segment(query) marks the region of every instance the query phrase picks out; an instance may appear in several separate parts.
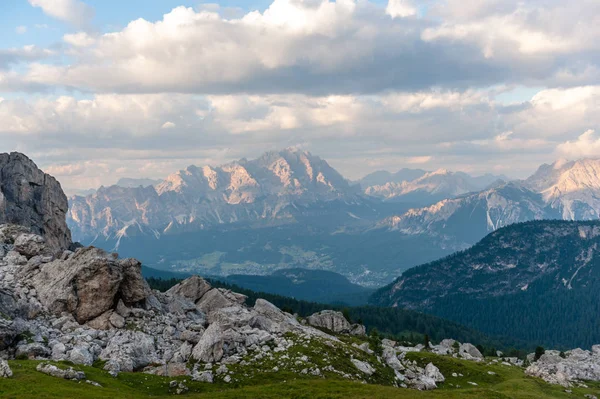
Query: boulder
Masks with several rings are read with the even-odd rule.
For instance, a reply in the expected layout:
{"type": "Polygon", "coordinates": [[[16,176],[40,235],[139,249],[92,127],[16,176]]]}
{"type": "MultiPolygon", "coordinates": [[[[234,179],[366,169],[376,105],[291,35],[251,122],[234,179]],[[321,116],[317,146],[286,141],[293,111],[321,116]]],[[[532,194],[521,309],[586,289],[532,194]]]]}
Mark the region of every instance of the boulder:
{"type": "Polygon", "coordinates": [[[211,285],[199,276],[193,276],[174,286],[165,293],[172,295],[180,296],[185,298],[195,303],[202,298],[204,294],[205,294],[212,289],[211,285]]]}
{"type": "Polygon", "coordinates": [[[473,345],[469,343],[464,343],[459,346],[459,355],[463,358],[469,360],[473,360],[477,361],[485,359],[484,358],[480,351],[473,345]]]}
{"type": "Polygon", "coordinates": [[[244,303],[246,296],[240,294],[232,293],[231,291],[223,289],[211,289],[203,295],[201,299],[196,303],[197,309],[208,315],[213,311],[228,307],[235,305],[239,305],[244,303]]]}
{"type": "Polygon", "coordinates": [[[334,311],[330,310],[324,310],[308,317],[307,321],[309,325],[321,328],[327,329],[335,333],[349,333],[352,327],[351,325],[341,312],[334,311]]]}
{"type": "Polygon", "coordinates": [[[212,323],[204,333],[199,341],[195,346],[192,352],[192,357],[195,359],[206,363],[220,361],[223,356],[223,349],[224,339],[223,332],[220,325],[217,323],[212,323]]]}
{"type": "Polygon", "coordinates": [[[132,302],[138,302],[146,297],[149,291],[139,268],[139,262],[131,259],[120,260],[98,248],[89,247],[80,249],[67,260],[57,260],[40,266],[36,268],[28,268],[22,272],[21,278],[28,281],[37,290],[39,301],[55,314],[66,312],[72,313],[79,323],[84,323],[96,318],[114,307],[121,298],[125,303],[132,302]]]}
{"type": "Polygon", "coordinates": [[[17,237],[14,243],[14,250],[28,259],[30,259],[36,256],[51,255],[52,252],[46,245],[45,239],[41,236],[34,234],[29,234],[25,233],[27,234],[22,234],[17,237]]]}
{"type": "Polygon", "coordinates": [[[375,372],[375,370],[369,363],[361,361],[357,359],[351,359],[351,361],[358,370],[367,375],[370,376],[375,372]]]}
{"type": "Polygon", "coordinates": [[[134,304],[144,300],[150,295],[150,289],[146,281],[143,277],[141,271],[141,262],[133,258],[129,258],[118,261],[122,269],[123,277],[118,294],[125,304],[134,304]]]}
{"type": "Polygon", "coordinates": [[[421,375],[416,378],[416,379],[409,381],[411,387],[415,389],[422,390],[432,390],[437,388],[437,385],[434,379],[425,375],[421,375]]]}
{"type": "Polygon", "coordinates": [[[434,365],[432,363],[428,363],[425,368],[425,375],[430,378],[433,379],[436,383],[439,382],[444,382],[445,378],[438,368],[434,365]]]}
{"type": "Polygon", "coordinates": [[[107,345],[100,354],[99,359],[106,361],[111,361],[119,365],[119,371],[130,372],[141,369],[152,363],[159,363],[159,358],[156,352],[155,341],[154,337],[139,331],[120,330],[108,341],[107,345]]]}
{"type": "Polygon", "coordinates": [[[86,348],[80,347],[75,347],[70,351],[69,355],[68,360],[75,364],[90,366],[93,364],[94,359],[92,355],[86,348]]]}
{"type": "Polygon", "coordinates": [[[68,249],[71,244],[71,234],[66,223],[66,214],[68,210],[68,201],[59,183],[51,176],[42,171],[28,158],[22,154],[13,152],[9,154],[4,153],[0,154],[0,224],[10,223],[26,227],[33,233],[44,237],[49,248],[54,251],[68,249]]]}
{"type": "Polygon", "coordinates": [[[0,360],[0,378],[8,378],[12,377],[13,373],[8,364],[5,360],[1,359],[0,360]]]}

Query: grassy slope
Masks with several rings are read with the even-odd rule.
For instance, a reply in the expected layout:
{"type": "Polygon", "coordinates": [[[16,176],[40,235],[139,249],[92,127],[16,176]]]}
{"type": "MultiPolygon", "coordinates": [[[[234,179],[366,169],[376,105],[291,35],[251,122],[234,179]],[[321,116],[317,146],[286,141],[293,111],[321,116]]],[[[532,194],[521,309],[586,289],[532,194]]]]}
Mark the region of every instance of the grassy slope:
{"type": "MultiPolygon", "coordinates": [[[[480,364],[424,353],[413,353],[408,356],[423,366],[430,361],[438,366],[447,379],[437,391],[423,392],[377,385],[369,385],[338,379],[318,379],[314,377],[292,380],[290,374],[272,373],[252,382],[261,384],[244,386],[236,389],[221,382],[213,384],[195,383],[186,378],[191,391],[181,397],[193,398],[292,398],[296,399],[355,398],[458,398],[499,399],[512,398],[516,399],[551,398],[583,398],[585,394],[600,394],[600,383],[588,384],[590,388],[574,388],[571,394],[565,392],[564,388],[547,384],[540,380],[526,377],[520,368],[498,364],[480,364]],[[454,372],[464,375],[455,378],[450,375],[454,372]],[[467,384],[474,381],[478,386],[467,384]]],[[[87,378],[103,384],[102,388],[92,386],[83,382],[78,383],[54,378],[34,371],[38,361],[18,360],[9,362],[14,372],[14,378],[0,380],[0,397],[25,399],[64,398],[164,398],[174,396],[169,391],[168,382],[174,379],[147,375],[139,373],[123,373],[115,380],[102,370],[90,367],[76,367],[86,372],[87,378]]]]}

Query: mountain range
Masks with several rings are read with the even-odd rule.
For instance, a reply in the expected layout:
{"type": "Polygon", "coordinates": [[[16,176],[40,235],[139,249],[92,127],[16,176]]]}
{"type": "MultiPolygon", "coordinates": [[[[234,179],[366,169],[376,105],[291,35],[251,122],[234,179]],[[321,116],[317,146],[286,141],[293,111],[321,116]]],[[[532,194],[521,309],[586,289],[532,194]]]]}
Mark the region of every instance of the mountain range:
{"type": "MultiPolygon", "coordinates": [[[[489,174],[482,176],[474,177],[462,172],[452,172],[445,169],[441,169],[431,172],[425,172],[414,179],[398,181],[397,175],[408,175],[406,170],[398,172],[398,174],[390,175],[390,180],[384,183],[380,184],[366,186],[365,183],[360,183],[366,195],[389,201],[399,201],[408,202],[421,205],[426,205],[446,198],[450,198],[471,192],[476,192],[495,184],[497,185],[507,180],[504,176],[497,176],[489,174]]],[[[421,170],[414,170],[415,175],[421,170]]],[[[367,181],[374,180],[369,178],[367,181]]]]}
{"type": "Polygon", "coordinates": [[[305,151],[287,149],[268,153],[255,160],[244,159],[221,166],[188,167],[155,184],[101,187],[92,195],[71,197],[67,222],[76,240],[140,258],[149,266],[169,271],[224,276],[235,274],[268,275],[279,269],[300,268],[328,270],[344,275],[353,283],[371,286],[384,285],[409,268],[467,248],[494,230],[514,223],[542,219],[597,220],[600,207],[600,161],[591,159],[542,165],[529,179],[505,182],[504,176],[488,175],[473,177],[461,172],[404,169],[396,173],[376,172],[355,183],[349,182],[324,160],[305,151]]]}
{"type": "Polygon", "coordinates": [[[404,234],[429,237],[437,241],[437,245],[454,250],[464,249],[473,244],[487,234],[501,227],[520,222],[543,219],[582,220],[597,220],[600,210],[600,159],[583,159],[569,162],[560,160],[550,165],[544,164],[530,177],[522,181],[513,181],[482,191],[445,199],[427,207],[411,209],[407,212],[389,217],[379,223],[379,227],[404,234]]]}

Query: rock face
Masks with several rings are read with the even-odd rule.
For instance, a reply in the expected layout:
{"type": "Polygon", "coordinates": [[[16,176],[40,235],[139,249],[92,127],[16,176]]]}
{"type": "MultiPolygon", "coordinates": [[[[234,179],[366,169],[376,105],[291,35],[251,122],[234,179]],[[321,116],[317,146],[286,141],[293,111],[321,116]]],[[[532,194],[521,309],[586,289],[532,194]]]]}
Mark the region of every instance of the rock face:
{"type": "Polygon", "coordinates": [[[149,293],[149,288],[141,276],[141,265],[138,261],[131,259],[121,260],[99,249],[93,247],[81,248],[66,260],[58,259],[48,263],[31,263],[21,271],[22,278],[28,281],[37,292],[41,303],[53,313],[58,314],[65,312],[72,313],[78,322],[83,323],[91,320],[112,309],[120,299],[126,304],[132,304],[146,299],[149,293]]]}
{"type": "Polygon", "coordinates": [[[341,312],[339,312],[328,310],[323,311],[319,312],[312,315],[307,318],[308,323],[313,326],[327,329],[335,333],[358,335],[365,335],[366,332],[363,325],[351,325],[341,312]]]}
{"type": "Polygon", "coordinates": [[[554,384],[559,384],[565,387],[571,387],[576,381],[600,381],[600,345],[593,345],[592,351],[584,350],[578,348],[564,353],[564,358],[560,356],[560,351],[547,351],[536,361],[529,366],[526,370],[526,374],[541,378],[547,382],[554,384]]]}
{"type": "Polygon", "coordinates": [[[55,251],[68,248],[71,243],[71,233],[66,224],[65,216],[68,211],[68,201],[59,184],[53,177],[43,172],[28,158],[24,155],[19,153],[2,153],[0,157],[0,224],[8,223],[23,226],[31,230],[31,232],[44,238],[48,247],[55,251]]]}

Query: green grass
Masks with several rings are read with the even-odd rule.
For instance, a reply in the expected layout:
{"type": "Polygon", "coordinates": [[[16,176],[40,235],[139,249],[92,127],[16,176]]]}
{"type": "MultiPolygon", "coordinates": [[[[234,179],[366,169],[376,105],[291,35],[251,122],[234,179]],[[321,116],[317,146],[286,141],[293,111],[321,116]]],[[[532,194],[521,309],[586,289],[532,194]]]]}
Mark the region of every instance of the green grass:
{"type": "MultiPolygon", "coordinates": [[[[94,398],[168,398],[174,396],[168,387],[171,380],[186,380],[190,391],[181,397],[204,399],[209,398],[253,399],[257,398],[326,399],[375,399],[379,398],[424,399],[432,398],[449,399],[496,399],[583,398],[585,394],[600,395],[600,383],[588,383],[589,388],[573,388],[571,393],[566,393],[564,387],[549,385],[538,379],[525,376],[522,368],[487,362],[477,363],[425,353],[410,353],[407,357],[422,366],[432,361],[446,377],[446,382],[439,385],[439,390],[424,392],[374,384],[363,384],[342,379],[334,374],[325,373],[326,377],[302,376],[286,371],[274,372],[257,371],[251,378],[248,371],[274,366],[267,362],[245,369],[238,365],[228,367],[236,372],[233,383],[227,384],[217,377],[214,384],[192,382],[189,377],[162,377],[136,373],[122,373],[114,379],[107,372],[95,367],[75,367],[86,373],[87,378],[102,384],[101,388],[81,382],[62,380],[37,372],[35,368],[39,361],[17,360],[9,362],[14,374],[13,378],[0,380],[0,398],[15,399],[94,398]],[[452,377],[452,373],[459,373],[464,376],[452,377]],[[476,382],[476,387],[467,382],[476,382]]],[[[289,351],[301,355],[309,355],[325,349],[316,344],[308,348],[294,347],[289,351]]],[[[328,364],[334,364],[336,368],[344,369],[350,365],[344,363],[344,355],[316,365],[322,367],[328,364]]],[[[378,368],[373,379],[381,378],[381,383],[387,383],[389,377],[384,370],[378,368]]],[[[54,363],[61,367],[68,367],[68,364],[54,363]]],[[[371,364],[376,365],[377,361],[371,358],[371,364]]]]}

